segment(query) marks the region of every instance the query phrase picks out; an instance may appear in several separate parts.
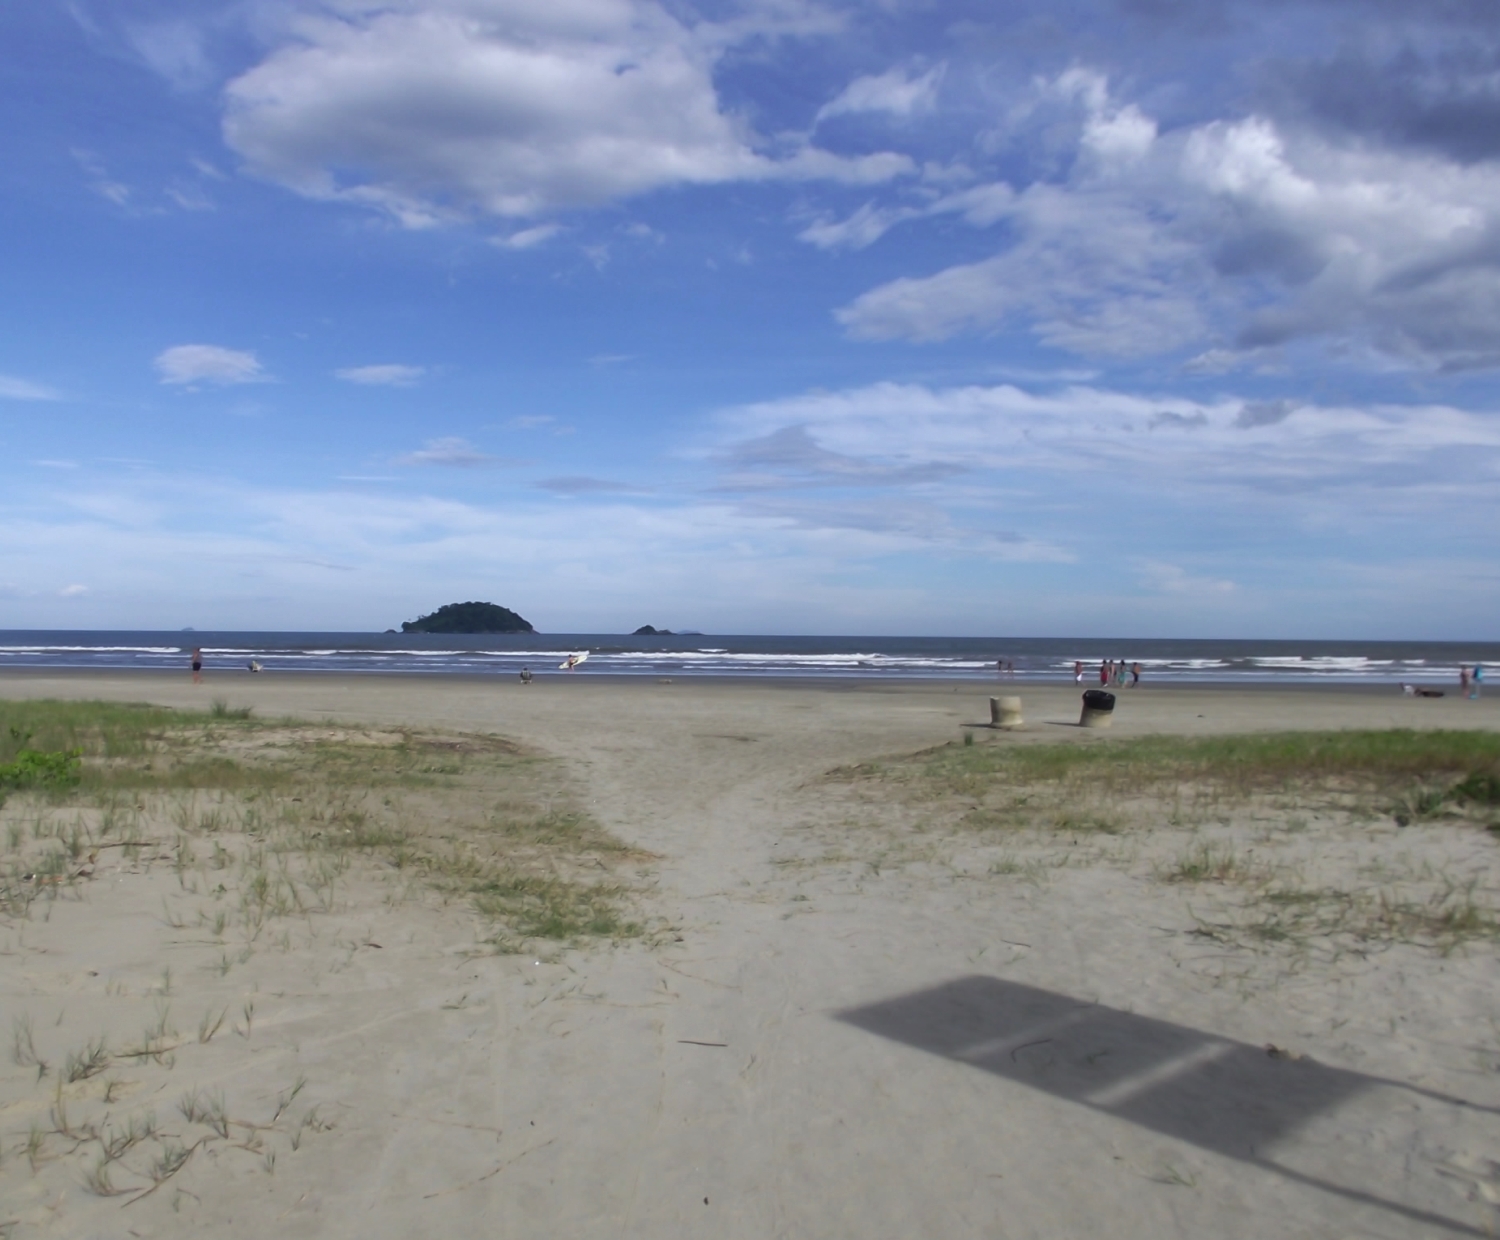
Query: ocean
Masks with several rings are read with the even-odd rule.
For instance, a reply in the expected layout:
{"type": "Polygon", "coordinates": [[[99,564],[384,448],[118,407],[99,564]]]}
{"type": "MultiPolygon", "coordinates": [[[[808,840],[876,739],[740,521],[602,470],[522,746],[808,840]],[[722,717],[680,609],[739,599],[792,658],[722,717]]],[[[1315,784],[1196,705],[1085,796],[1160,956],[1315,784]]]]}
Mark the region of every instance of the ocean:
{"type": "Polygon", "coordinates": [[[524,666],[538,675],[674,677],[821,678],[845,681],[892,679],[991,679],[1021,683],[1071,682],[1075,661],[1084,663],[1086,683],[1096,683],[1101,659],[1140,662],[1143,682],[1457,684],[1460,664],[1500,664],[1500,643],[1004,638],[549,634],[449,635],[300,632],[119,631],[0,631],[0,669],[186,670],[191,649],[202,648],[207,672],[244,672],[254,660],[269,674],[324,673],[517,675],[524,666]],[[566,656],[587,650],[590,659],[572,674],[559,671],[566,656]],[[1014,673],[1001,673],[996,663],[1012,663],[1014,673]]]}

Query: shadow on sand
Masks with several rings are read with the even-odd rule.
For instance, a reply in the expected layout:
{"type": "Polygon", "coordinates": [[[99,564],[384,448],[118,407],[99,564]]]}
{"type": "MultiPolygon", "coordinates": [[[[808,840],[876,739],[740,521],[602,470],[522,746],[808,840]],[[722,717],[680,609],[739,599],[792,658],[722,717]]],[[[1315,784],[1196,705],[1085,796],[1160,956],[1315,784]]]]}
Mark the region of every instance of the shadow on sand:
{"type": "Polygon", "coordinates": [[[1057,993],[985,976],[972,976],[901,997],[838,1013],[839,1019],[870,1032],[957,1061],[1328,1192],[1459,1234],[1490,1236],[1492,1231],[1381,1196],[1382,1174],[1373,1168],[1370,1188],[1345,1185],[1302,1172],[1271,1157],[1269,1147],[1314,1117],[1368,1090],[1382,1088],[1473,1111],[1498,1113],[1450,1096],[1277,1053],[1168,1022],[1082,1001],[1057,993]]]}

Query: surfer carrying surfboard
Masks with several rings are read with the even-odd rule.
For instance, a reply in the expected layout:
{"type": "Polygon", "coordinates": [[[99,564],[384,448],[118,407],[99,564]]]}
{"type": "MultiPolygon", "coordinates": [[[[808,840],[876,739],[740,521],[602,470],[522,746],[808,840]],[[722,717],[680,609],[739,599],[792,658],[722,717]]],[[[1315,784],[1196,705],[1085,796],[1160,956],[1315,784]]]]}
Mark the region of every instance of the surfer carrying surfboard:
{"type": "Polygon", "coordinates": [[[588,658],[588,652],[584,651],[576,654],[570,654],[564,662],[559,666],[559,670],[570,672],[574,670],[580,664],[588,658]]]}

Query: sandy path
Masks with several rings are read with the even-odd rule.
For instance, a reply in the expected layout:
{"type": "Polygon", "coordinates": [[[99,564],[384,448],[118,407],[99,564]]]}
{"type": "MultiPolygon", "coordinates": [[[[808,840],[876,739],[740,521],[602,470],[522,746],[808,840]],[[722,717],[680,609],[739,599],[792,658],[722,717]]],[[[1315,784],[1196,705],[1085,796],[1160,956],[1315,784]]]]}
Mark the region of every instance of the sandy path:
{"type": "MultiPolygon", "coordinates": [[[[1411,948],[1325,974],[1269,968],[1233,986],[1189,937],[1182,901],[1113,868],[1068,872],[1045,890],[956,872],[777,866],[779,851],[825,820],[803,783],[836,764],[948,741],[982,717],[989,686],[862,691],[648,684],[417,682],[341,679],[216,681],[200,691],[166,678],[11,677],[0,683],[5,695],[119,697],[182,704],[220,693],[261,712],[497,730],[568,758],[605,826],[660,856],[653,901],[681,942],[569,953],[554,962],[454,956],[462,919],[409,912],[330,983],[283,964],[281,998],[265,997],[261,1071],[302,1072],[341,1124],[266,1175],[241,1168],[190,1182],[197,1201],[132,1206],[135,1234],[182,1235],[210,1224],[218,1235],[394,1236],[1053,1237],[1321,1237],[1491,1234],[1485,1159],[1500,1159],[1500,1119],[1444,1097],[1500,1105],[1496,1029],[1483,1023],[1498,974],[1490,950],[1437,961],[1411,948]],[[1270,1061],[1260,1046],[1293,1046],[1317,1063],[1270,1061]]],[[[1123,706],[1120,733],[1343,726],[1500,726],[1496,706],[1355,693],[1143,691],[1123,706]]],[[[81,1235],[80,1222],[115,1223],[118,1205],[86,1200],[25,1208],[36,1234],[81,1235]]],[[[1047,723],[1073,717],[1075,690],[1024,691],[1035,729],[1019,740],[1095,738],[1047,723]]],[[[59,909],[29,940],[65,957],[108,901],[59,909]]]]}

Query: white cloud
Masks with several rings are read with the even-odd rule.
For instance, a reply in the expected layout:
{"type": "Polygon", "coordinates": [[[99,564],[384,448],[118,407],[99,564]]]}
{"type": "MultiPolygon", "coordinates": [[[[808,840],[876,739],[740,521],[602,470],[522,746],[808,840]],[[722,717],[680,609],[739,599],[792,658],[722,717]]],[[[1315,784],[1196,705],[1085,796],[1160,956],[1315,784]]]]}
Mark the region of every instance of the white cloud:
{"type": "Polygon", "coordinates": [[[91,177],[90,188],[108,201],[121,208],[129,208],[132,203],[132,188],[113,178],[98,158],[89,151],[74,149],[72,153],[82,169],[91,177]]]}
{"type": "Polygon", "coordinates": [[[554,223],[547,223],[521,230],[504,237],[494,238],[494,244],[503,248],[518,250],[528,249],[545,242],[562,231],[562,227],[554,223]]]}
{"type": "Polygon", "coordinates": [[[204,47],[204,31],[197,25],[187,20],[168,20],[128,26],[125,33],[128,43],[148,67],[178,88],[184,89],[202,85],[211,77],[212,69],[204,47]]]}
{"type": "Polygon", "coordinates": [[[265,378],[263,367],[253,352],[235,350],[213,345],[190,344],[170,347],[157,356],[154,363],[163,384],[188,384],[203,382],[225,385],[259,382],[265,378]]]}
{"type": "Polygon", "coordinates": [[[1178,565],[1158,561],[1144,560],[1137,563],[1138,572],[1143,585],[1153,592],[1171,595],[1221,596],[1237,592],[1237,585],[1233,580],[1193,575],[1178,565]]]}
{"type": "Polygon", "coordinates": [[[892,228],[905,221],[942,215],[957,215],[975,227],[987,227],[1018,212],[1017,195],[1007,184],[992,183],[944,194],[919,206],[879,207],[873,202],[865,203],[844,221],[823,218],[802,231],[798,237],[823,249],[862,249],[876,241],[892,228]]]}
{"type": "Polygon", "coordinates": [[[1161,229],[1151,215],[1113,195],[1083,196],[1040,182],[1017,195],[1008,214],[1019,238],[1010,248],[987,260],[955,266],[929,277],[900,278],[864,294],[838,312],[838,319],[858,338],[936,340],[964,330],[996,328],[1015,316],[1025,319],[1042,342],[1083,354],[1136,355],[1163,352],[1202,337],[1210,326],[1196,280],[1204,258],[1198,244],[1161,229]]]}
{"type": "Polygon", "coordinates": [[[896,67],[883,74],[857,78],[817,113],[816,122],[840,115],[863,113],[886,113],[903,117],[931,110],[936,106],[937,92],[946,69],[946,65],[939,65],[919,76],[909,76],[906,70],[896,67]]]}
{"type": "Polygon", "coordinates": [[[1053,543],[1009,531],[995,530],[965,523],[933,501],[916,498],[890,498],[831,502],[778,496],[753,498],[742,501],[735,510],[749,518],[770,518],[823,539],[852,536],[870,539],[870,549],[883,543],[885,551],[969,553],[987,560],[1011,563],[1068,563],[1076,559],[1072,552],[1053,543]]]}
{"type": "Polygon", "coordinates": [[[623,226],[621,230],[625,235],[638,240],[654,242],[659,245],[666,241],[665,234],[641,221],[634,221],[623,226]]]}
{"type": "Polygon", "coordinates": [[[654,0],[578,0],[568,5],[522,0],[395,0],[379,7],[360,5],[298,23],[297,37],[228,85],[224,134],[250,170],[312,198],[376,205],[411,227],[427,226],[472,211],[517,219],[572,207],[596,205],[667,187],[777,178],[820,178],[871,184],[914,169],[910,159],[889,153],[847,158],[806,145],[773,156],[744,123],[721,108],[711,75],[728,27],[690,28],[654,0]]]}
{"type": "Polygon", "coordinates": [[[462,468],[485,467],[505,463],[502,458],[483,452],[466,439],[459,437],[442,437],[426,441],[421,449],[404,455],[396,459],[395,464],[416,466],[429,465],[462,468]]]}
{"type": "Polygon", "coordinates": [[[1104,473],[1118,485],[1152,493],[1223,492],[1226,487],[1277,493],[1366,488],[1372,491],[1420,490],[1443,482],[1450,496],[1493,508],[1493,469],[1500,464],[1500,413],[1468,411],[1445,405],[1330,405],[1221,397],[1211,401],[1133,394],[1079,383],[1037,393],[1012,385],[935,388],[919,384],[883,383],[841,391],[818,392],[726,410],[720,416],[726,441],[715,457],[735,470],[752,466],[781,475],[815,472],[857,480],[862,470],[878,481],[877,463],[895,478],[923,479],[922,467],[1041,471],[1039,476],[1104,473]]]}
{"type": "Polygon", "coordinates": [[[185,182],[177,182],[167,186],[164,191],[168,198],[182,210],[191,211],[209,211],[215,209],[215,204],[200,187],[185,182]]]}
{"type": "Polygon", "coordinates": [[[0,398],[27,401],[54,401],[62,399],[61,394],[51,387],[15,377],[0,374],[0,398]]]}
{"type": "Polygon", "coordinates": [[[875,242],[899,222],[926,214],[927,210],[912,208],[889,209],[878,207],[874,202],[867,202],[843,220],[823,218],[803,229],[798,238],[822,249],[863,249],[875,242]]]}
{"type": "Polygon", "coordinates": [[[1072,157],[1063,176],[1016,187],[996,182],[916,204],[868,204],[846,221],[820,221],[801,235],[823,247],[864,245],[901,222],[953,211],[973,225],[1008,224],[1003,248],[989,258],[887,283],[865,293],[837,313],[852,336],[871,339],[939,340],[959,332],[1022,324],[1049,345],[1089,354],[1140,356],[1198,344],[1193,370],[1226,369],[1259,352],[1300,340],[1328,338],[1409,362],[1452,368],[1500,363],[1500,167],[1485,163],[1462,165],[1437,156],[1346,146],[1281,128],[1262,116],[1211,122],[1163,135],[1136,105],[1113,102],[1102,76],[1076,69],[1044,87],[1024,123],[1046,129],[1072,125],[1072,157]]]}
{"type": "Polygon", "coordinates": [[[425,373],[425,367],[400,364],[376,364],[339,369],[334,372],[337,378],[360,385],[373,386],[393,386],[406,387],[414,385],[425,373]]]}
{"type": "Polygon", "coordinates": [[[537,483],[540,488],[561,495],[574,496],[596,494],[647,494],[648,488],[586,476],[565,476],[545,479],[537,483]]]}
{"type": "Polygon", "coordinates": [[[78,597],[90,593],[89,586],[78,584],[71,584],[64,587],[58,591],[59,597],[68,598],[78,597]]]}

